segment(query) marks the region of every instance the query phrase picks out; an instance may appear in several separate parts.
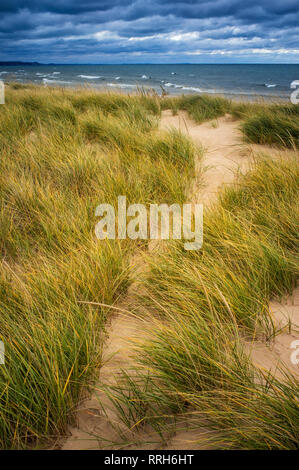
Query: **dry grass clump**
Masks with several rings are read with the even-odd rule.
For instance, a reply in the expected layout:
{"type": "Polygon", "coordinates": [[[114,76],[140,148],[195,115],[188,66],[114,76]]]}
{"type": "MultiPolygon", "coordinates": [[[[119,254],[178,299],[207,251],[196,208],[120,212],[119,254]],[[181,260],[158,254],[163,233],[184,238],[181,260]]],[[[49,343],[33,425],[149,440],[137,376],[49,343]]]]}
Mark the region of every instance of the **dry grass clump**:
{"type": "Polygon", "coordinates": [[[294,114],[287,114],[284,112],[264,110],[264,111],[246,119],[242,127],[242,129],[248,141],[255,143],[273,145],[280,147],[285,147],[294,148],[299,147],[299,117],[294,114]]]}
{"type": "Polygon", "coordinates": [[[199,124],[207,120],[215,119],[231,111],[232,105],[230,100],[217,96],[213,97],[206,95],[181,95],[183,96],[172,98],[164,98],[162,102],[162,109],[171,109],[175,115],[180,110],[186,110],[192,119],[199,124]]]}

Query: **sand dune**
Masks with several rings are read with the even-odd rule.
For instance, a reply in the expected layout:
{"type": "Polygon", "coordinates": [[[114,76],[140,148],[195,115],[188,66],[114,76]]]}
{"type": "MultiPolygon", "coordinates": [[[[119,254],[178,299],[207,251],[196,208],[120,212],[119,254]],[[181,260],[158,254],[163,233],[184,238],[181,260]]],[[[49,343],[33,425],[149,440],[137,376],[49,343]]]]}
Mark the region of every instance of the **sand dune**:
{"type": "MultiPolygon", "coordinates": [[[[116,385],[118,372],[123,369],[129,372],[133,364],[131,339],[137,338],[144,329],[143,321],[126,312],[134,302],[134,283],[128,294],[119,305],[107,328],[109,334],[104,347],[103,365],[100,372],[99,388],[96,387],[92,397],[82,402],[77,412],[77,426],[69,428],[70,435],[63,444],[62,449],[92,449],[111,448],[111,443],[119,441],[118,431],[121,430],[126,434],[128,442],[138,439],[138,446],[126,445],[126,449],[139,448],[159,448],[159,444],[146,444],[153,439],[147,427],[137,435],[128,431],[110,405],[107,395],[102,390],[103,385],[116,385]]],[[[254,151],[258,150],[258,146],[249,148],[244,145],[239,127],[239,121],[234,121],[229,114],[216,120],[197,125],[183,111],[174,116],[170,110],[163,111],[160,126],[161,130],[176,128],[190,136],[196,144],[204,148],[203,160],[196,162],[196,173],[195,180],[190,186],[189,200],[201,203],[208,208],[215,200],[219,190],[223,185],[231,184],[239,171],[245,172],[249,165],[254,151]]],[[[282,361],[290,365],[292,372],[298,372],[298,366],[291,364],[289,359],[292,351],[290,345],[297,337],[294,330],[299,329],[299,289],[296,289],[292,298],[287,299],[283,302],[273,301],[270,305],[274,323],[282,329],[270,345],[259,341],[252,341],[245,345],[254,363],[264,369],[279,374],[279,365],[282,361]],[[290,321],[293,327],[289,332],[290,321]]],[[[196,438],[194,431],[183,430],[170,437],[167,449],[197,449],[205,447],[198,443],[207,430],[203,427],[196,438]]],[[[133,262],[141,269],[145,268],[139,255],[133,262]]],[[[260,150],[264,151],[268,149],[263,146],[260,150]]]]}

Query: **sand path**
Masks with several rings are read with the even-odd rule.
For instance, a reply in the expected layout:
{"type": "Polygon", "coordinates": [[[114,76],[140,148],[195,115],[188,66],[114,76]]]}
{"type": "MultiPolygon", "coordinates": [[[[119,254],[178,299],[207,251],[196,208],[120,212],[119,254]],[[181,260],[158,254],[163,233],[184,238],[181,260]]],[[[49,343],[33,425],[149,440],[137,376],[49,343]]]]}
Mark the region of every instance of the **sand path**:
{"type": "MultiPolygon", "coordinates": [[[[77,422],[75,426],[69,428],[69,436],[63,444],[62,449],[100,449],[113,447],[111,443],[119,441],[119,430],[122,430],[127,440],[126,449],[138,448],[157,449],[161,448],[161,443],[146,445],[151,439],[146,428],[137,437],[135,432],[130,433],[125,427],[111,406],[106,394],[102,390],[103,384],[110,385],[117,385],[117,375],[121,369],[129,371],[132,364],[132,348],[130,341],[141,336],[144,329],[143,320],[136,318],[125,311],[131,303],[131,298],[134,294],[134,284],[128,294],[116,308],[122,309],[113,315],[107,327],[109,334],[105,344],[103,358],[103,365],[100,372],[99,387],[95,387],[93,394],[89,399],[83,401],[76,412],[77,422]],[[138,438],[138,444],[132,444],[138,438]]],[[[204,155],[202,160],[196,162],[196,172],[197,176],[194,183],[190,189],[189,199],[194,202],[200,202],[207,206],[214,202],[220,187],[225,184],[232,183],[236,174],[239,170],[244,171],[248,168],[250,160],[249,152],[244,151],[241,134],[238,128],[240,122],[233,121],[229,115],[222,117],[215,122],[206,122],[198,126],[186,114],[181,112],[174,117],[170,111],[163,111],[160,123],[160,129],[176,128],[190,136],[196,144],[204,146],[204,155]]],[[[289,346],[294,337],[284,330],[281,334],[282,344],[276,340],[274,348],[270,349],[263,343],[251,343],[250,348],[254,362],[265,368],[271,368],[276,367],[277,359],[289,357],[292,351],[289,346]]],[[[171,449],[196,449],[202,447],[194,442],[195,437],[194,432],[178,431],[164,448],[171,449]]],[[[296,299],[291,313],[289,309],[286,316],[299,313],[299,303],[296,299]]],[[[281,304],[276,304],[274,311],[281,312],[281,304]]],[[[198,439],[204,431],[199,430],[198,439]]],[[[281,319],[281,313],[276,316],[281,319]]],[[[116,448],[122,448],[116,444],[116,448]]]]}
{"type": "Polygon", "coordinates": [[[201,162],[196,162],[196,172],[200,179],[200,185],[193,189],[193,194],[190,195],[193,202],[199,202],[207,206],[214,202],[217,196],[219,188],[223,185],[232,183],[236,173],[239,170],[243,171],[247,169],[249,161],[248,154],[244,152],[244,145],[242,141],[242,135],[239,129],[239,121],[233,121],[230,115],[226,115],[217,120],[209,121],[199,125],[189,118],[186,112],[181,112],[174,116],[170,110],[162,111],[161,125],[161,129],[168,129],[175,128],[188,135],[197,144],[203,147],[204,153],[201,162]],[[201,166],[204,172],[200,171],[201,166]]]}

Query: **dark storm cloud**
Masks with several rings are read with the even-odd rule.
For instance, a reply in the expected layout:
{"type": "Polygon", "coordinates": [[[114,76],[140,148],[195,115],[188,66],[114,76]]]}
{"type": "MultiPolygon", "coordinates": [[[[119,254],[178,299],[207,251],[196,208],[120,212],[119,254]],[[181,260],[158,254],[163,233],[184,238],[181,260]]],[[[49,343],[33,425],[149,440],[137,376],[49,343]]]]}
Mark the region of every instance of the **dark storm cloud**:
{"type": "Polygon", "coordinates": [[[150,0],[89,0],[85,1],[65,0],[30,0],[0,0],[0,60],[32,60],[64,62],[91,62],[156,61],[169,62],[186,61],[190,62],[211,61],[243,61],[247,62],[270,61],[298,62],[298,12],[299,0],[254,0],[250,1],[230,0],[150,0]]]}

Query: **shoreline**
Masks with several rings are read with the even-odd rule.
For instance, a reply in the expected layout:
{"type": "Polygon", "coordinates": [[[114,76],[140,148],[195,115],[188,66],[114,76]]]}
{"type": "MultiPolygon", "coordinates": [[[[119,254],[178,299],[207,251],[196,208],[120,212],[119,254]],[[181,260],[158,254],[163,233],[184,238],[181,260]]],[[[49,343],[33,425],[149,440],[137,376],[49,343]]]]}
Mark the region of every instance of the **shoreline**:
{"type": "Polygon", "coordinates": [[[22,84],[29,84],[52,86],[59,86],[72,89],[88,87],[105,91],[110,89],[129,94],[142,88],[148,93],[152,88],[159,96],[163,89],[169,96],[194,95],[223,96],[232,100],[254,101],[258,100],[273,101],[288,101],[293,89],[290,85],[299,78],[299,65],[293,64],[280,65],[270,64],[266,66],[254,64],[168,64],[157,65],[153,64],[107,65],[44,65],[0,67],[0,80],[7,82],[16,82],[22,84]]]}
{"type": "Polygon", "coordinates": [[[161,85],[160,90],[152,87],[146,86],[134,85],[130,88],[123,87],[120,85],[98,85],[94,83],[81,83],[67,84],[59,83],[59,81],[51,83],[35,83],[31,81],[21,83],[18,81],[3,81],[5,85],[15,89],[20,87],[26,89],[27,87],[46,88],[47,87],[60,90],[72,90],[96,92],[103,93],[129,95],[135,95],[140,93],[151,94],[156,94],[161,98],[165,97],[170,98],[179,98],[185,96],[200,96],[219,97],[236,102],[266,103],[269,104],[290,103],[290,96],[267,95],[246,93],[216,92],[212,92],[204,91],[200,92],[185,90],[185,92],[179,92],[171,93],[161,85]],[[165,94],[161,91],[164,90],[165,94]]]}

